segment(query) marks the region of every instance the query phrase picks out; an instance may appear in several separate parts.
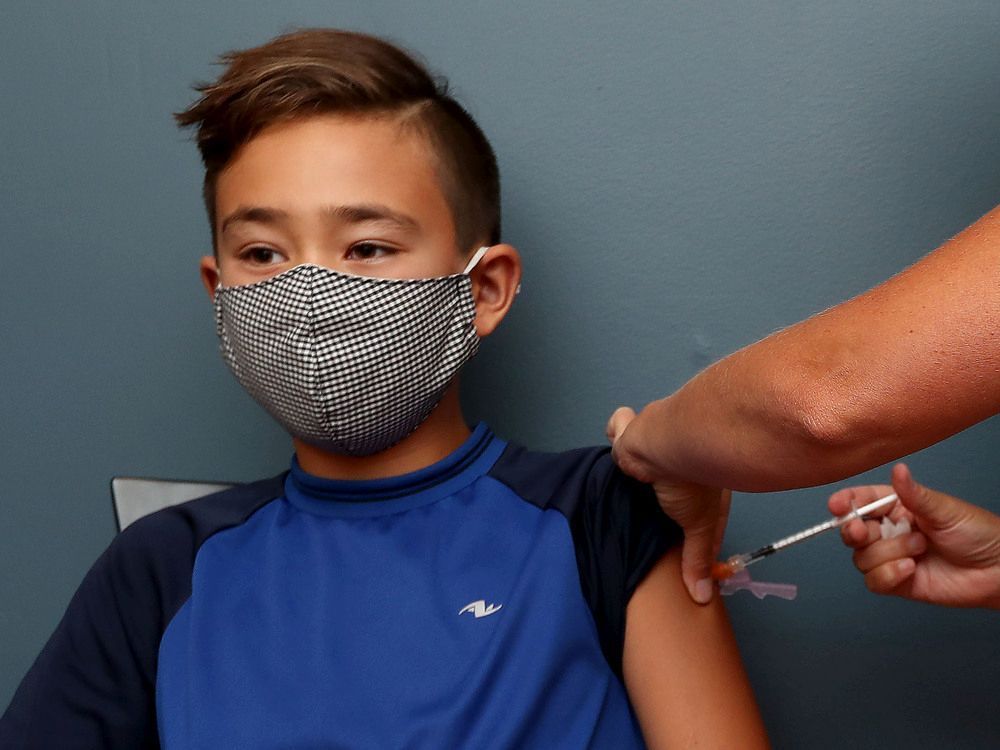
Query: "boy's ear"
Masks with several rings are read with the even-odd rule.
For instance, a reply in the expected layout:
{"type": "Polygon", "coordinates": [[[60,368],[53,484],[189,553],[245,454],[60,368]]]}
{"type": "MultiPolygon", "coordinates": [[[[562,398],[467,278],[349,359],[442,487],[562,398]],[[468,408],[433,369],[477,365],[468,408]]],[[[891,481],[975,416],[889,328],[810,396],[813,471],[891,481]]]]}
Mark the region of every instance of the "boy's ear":
{"type": "Polygon", "coordinates": [[[201,279],[208,293],[210,298],[214,297],[215,290],[218,284],[219,276],[218,265],[215,256],[203,256],[200,260],[199,267],[201,279]]]}
{"type": "Polygon", "coordinates": [[[493,332],[508,312],[519,289],[522,269],[519,253],[512,245],[498,244],[491,247],[471,272],[472,291],[476,307],[476,315],[474,323],[478,336],[484,337],[493,332]]]}

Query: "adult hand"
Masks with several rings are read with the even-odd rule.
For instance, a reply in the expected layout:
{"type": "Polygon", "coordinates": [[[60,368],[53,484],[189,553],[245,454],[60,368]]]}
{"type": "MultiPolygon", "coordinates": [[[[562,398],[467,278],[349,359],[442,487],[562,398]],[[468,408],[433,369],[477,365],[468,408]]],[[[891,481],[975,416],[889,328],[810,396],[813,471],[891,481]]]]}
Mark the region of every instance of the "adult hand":
{"type": "Polygon", "coordinates": [[[643,458],[635,442],[641,439],[627,429],[637,415],[631,408],[621,407],[613,413],[607,424],[606,433],[612,447],[612,456],[622,471],[640,481],[651,485],[664,512],[682,527],[685,536],[682,550],[681,569],[683,580],[693,600],[704,605],[711,600],[714,588],[710,573],[711,566],[718,554],[728,517],[731,495],[729,491],[677,480],[658,471],[656,466],[643,458]]]}
{"type": "Polygon", "coordinates": [[[855,520],[841,528],[844,544],[854,549],[854,564],[864,574],[867,587],[873,592],[953,607],[990,607],[1000,609],[1000,517],[974,505],[915,483],[906,465],[898,464],[892,470],[892,486],[867,486],[843,489],[833,494],[827,503],[831,512],[838,516],[850,512],[852,503],[858,506],[894,491],[900,499],[889,511],[890,520],[897,521],[905,518],[916,530],[898,537],[882,539],[878,521],[855,520]]]}

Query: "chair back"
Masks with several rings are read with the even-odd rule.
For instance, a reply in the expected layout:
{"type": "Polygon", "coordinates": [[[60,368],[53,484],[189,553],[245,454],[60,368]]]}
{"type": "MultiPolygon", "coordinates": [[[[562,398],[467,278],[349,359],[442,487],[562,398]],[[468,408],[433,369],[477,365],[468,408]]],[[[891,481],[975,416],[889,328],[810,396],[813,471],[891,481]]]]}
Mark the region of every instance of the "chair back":
{"type": "Polygon", "coordinates": [[[128,477],[113,477],[111,481],[111,491],[117,526],[119,532],[138,519],[155,511],[201,497],[234,486],[230,483],[165,480],[159,479],[128,477]]]}

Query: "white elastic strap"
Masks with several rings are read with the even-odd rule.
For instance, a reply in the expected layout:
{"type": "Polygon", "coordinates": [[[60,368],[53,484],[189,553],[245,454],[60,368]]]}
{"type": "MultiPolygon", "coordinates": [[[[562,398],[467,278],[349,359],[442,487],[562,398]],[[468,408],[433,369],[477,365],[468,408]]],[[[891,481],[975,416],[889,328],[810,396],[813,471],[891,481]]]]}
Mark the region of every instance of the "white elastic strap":
{"type": "MultiPolygon", "coordinates": [[[[471,259],[462,273],[464,275],[468,275],[474,268],[490,248],[489,246],[485,246],[478,249],[471,259]]],[[[521,284],[519,283],[515,290],[515,295],[521,293],[521,284]]]]}
{"type": "Polygon", "coordinates": [[[478,249],[472,257],[462,273],[464,275],[468,275],[475,267],[485,254],[490,248],[489,246],[485,246],[478,249]]]}

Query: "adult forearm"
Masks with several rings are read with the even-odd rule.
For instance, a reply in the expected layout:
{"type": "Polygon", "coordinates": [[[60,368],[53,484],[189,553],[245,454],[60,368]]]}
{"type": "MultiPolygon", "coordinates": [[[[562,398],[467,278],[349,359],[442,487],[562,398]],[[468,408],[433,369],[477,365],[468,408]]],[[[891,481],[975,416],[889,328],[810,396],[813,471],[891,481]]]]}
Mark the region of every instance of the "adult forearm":
{"type": "Polygon", "coordinates": [[[1000,207],[936,251],[878,287],[740,350],[706,369],[671,396],[648,405],[630,425],[616,450],[623,468],[632,461],[638,475],[694,482],[749,491],[779,490],[836,481],[925,447],[1000,412],[1000,207]]]}
{"type": "Polygon", "coordinates": [[[761,342],[758,349],[740,351],[708,368],[671,396],[649,404],[629,426],[629,448],[635,451],[635,459],[653,468],[655,475],[746,491],[771,491],[818,484],[855,474],[890,459],[893,448],[875,437],[870,429],[860,424],[852,428],[845,411],[829,407],[829,398],[815,395],[830,388],[822,384],[827,379],[810,372],[808,364],[786,362],[780,369],[766,362],[768,344],[761,342]]]}

